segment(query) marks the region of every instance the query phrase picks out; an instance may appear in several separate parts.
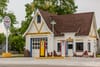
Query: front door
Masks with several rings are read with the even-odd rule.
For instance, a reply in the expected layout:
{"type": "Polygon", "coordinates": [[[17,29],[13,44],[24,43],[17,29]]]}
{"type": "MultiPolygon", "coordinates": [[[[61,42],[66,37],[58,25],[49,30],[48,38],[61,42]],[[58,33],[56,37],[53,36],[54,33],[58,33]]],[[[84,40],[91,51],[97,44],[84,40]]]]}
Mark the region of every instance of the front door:
{"type": "Polygon", "coordinates": [[[67,45],[67,49],[66,47],[67,52],[67,56],[73,56],[73,43],[72,42],[68,42],[67,45]]]}

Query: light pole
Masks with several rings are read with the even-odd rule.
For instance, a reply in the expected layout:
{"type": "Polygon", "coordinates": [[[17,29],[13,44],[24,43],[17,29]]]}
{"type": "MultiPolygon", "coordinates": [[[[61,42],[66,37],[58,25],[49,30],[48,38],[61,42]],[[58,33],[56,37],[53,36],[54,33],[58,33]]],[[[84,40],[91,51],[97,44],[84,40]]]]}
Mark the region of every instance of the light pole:
{"type": "Polygon", "coordinates": [[[53,55],[51,56],[54,56],[54,35],[55,29],[54,31],[54,26],[56,23],[53,19],[51,22],[53,35],[53,55]]]}

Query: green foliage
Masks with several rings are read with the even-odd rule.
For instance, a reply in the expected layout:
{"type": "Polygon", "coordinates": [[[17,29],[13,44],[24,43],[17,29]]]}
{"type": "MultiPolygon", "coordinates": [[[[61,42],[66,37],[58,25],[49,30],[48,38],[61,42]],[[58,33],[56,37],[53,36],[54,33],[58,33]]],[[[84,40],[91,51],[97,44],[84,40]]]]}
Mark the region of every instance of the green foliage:
{"type": "Polygon", "coordinates": [[[21,28],[19,30],[22,35],[24,32],[25,32],[29,25],[32,19],[32,16],[31,18],[25,21],[22,21],[21,28]]]}
{"type": "Polygon", "coordinates": [[[3,16],[4,15],[7,8],[6,9],[8,1],[9,0],[0,0],[0,16],[3,16]]]}
{"type": "MultiPolygon", "coordinates": [[[[11,48],[9,49],[14,50],[21,52],[22,50],[23,52],[24,42],[25,44],[24,39],[22,36],[23,35],[20,35],[19,29],[15,28],[14,25],[15,24],[17,23],[16,18],[16,16],[11,12],[6,12],[7,8],[7,6],[8,0],[0,0],[0,16],[3,20],[4,16],[9,16],[11,20],[10,34],[9,39],[9,45],[11,48]]],[[[6,41],[4,40],[5,38],[3,34],[2,34],[0,34],[0,44],[4,42],[2,41],[6,41]]]]}
{"type": "Polygon", "coordinates": [[[0,15],[1,19],[0,20],[1,22],[4,17],[5,16],[9,16],[11,20],[11,25],[12,27],[14,23],[15,25],[16,21],[16,17],[13,13],[5,11],[7,10],[7,3],[10,1],[8,0],[0,0],[0,15]]]}
{"type": "Polygon", "coordinates": [[[9,42],[11,50],[16,51],[18,51],[20,54],[22,50],[23,52],[24,48],[25,42],[23,37],[21,35],[15,34],[11,34],[9,37],[9,42]]]}
{"type": "Polygon", "coordinates": [[[25,50],[23,49],[25,45],[25,41],[21,34],[20,35],[19,29],[18,29],[14,27],[12,27],[11,30],[11,34],[9,36],[9,41],[10,49],[14,51],[19,51],[17,52],[21,53],[21,51],[25,50]]]}
{"type": "Polygon", "coordinates": [[[99,37],[100,35],[100,29],[99,27],[98,31],[99,37]]]}
{"type": "Polygon", "coordinates": [[[2,33],[0,33],[0,45],[4,43],[5,42],[5,38],[6,38],[4,34],[2,33]]]}
{"type": "Polygon", "coordinates": [[[11,27],[14,26],[12,25],[17,23],[16,16],[15,17],[14,13],[8,12],[10,13],[6,13],[5,15],[10,17],[11,21],[11,27]]]}
{"type": "Polygon", "coordinates": [[[44,9],[42,10],[48,11],[52,13],[58,14],[62,15],[60,14],[70,14],[75,12],[77,7],[78,6],[75,6],[74,0],[40,0],[42,1],[38,0],[34,0],[32,4],[31,5],[33,8],[33,10],[39,8],[40,9],[44,9]]]}

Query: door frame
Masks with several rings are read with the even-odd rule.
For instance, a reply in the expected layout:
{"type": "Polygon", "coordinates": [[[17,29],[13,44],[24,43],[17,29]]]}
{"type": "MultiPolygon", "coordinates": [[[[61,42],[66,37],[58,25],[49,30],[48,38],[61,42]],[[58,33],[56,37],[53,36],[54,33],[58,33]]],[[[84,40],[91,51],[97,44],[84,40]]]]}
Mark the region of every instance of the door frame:
{"type": "MultiPolygon", "coordinates": [[[[68,42],[66,42],[65,48],[66,52],[65,50],[65,56],[68,56],[68,42]]],[[[73,55],[73,50],[74,46],[72,41],[71,44],[72,42],[72,53],[73,55]]]]}
{"type": "Polygon", "coordinates": [[[32,38],[30,38],[30,57],[32,57],[32,38]]]}
{"type": "Polygon", "coordinates": [[[67,41],[65,44],[65,56],[68,56],[68,50],[67,41]]]}

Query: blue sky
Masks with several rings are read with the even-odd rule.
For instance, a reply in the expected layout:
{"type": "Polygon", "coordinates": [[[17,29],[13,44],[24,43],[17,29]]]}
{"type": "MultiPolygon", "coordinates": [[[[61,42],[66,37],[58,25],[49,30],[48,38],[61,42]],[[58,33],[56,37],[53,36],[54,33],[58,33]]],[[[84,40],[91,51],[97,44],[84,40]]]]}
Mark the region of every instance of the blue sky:
{"type": "MultiPolygon", "coordinates": [[[[78,12],[95,12],[96,16],[97,27],[99,28],[100,26],[99,17],[100,19],[100,0],[75,0],[76,4],[77,5],[78,5],[77,13],[78,12]]],[[[24,19],[25,13],[25,6],[23,6],[27,3],[29,3],[33,1],[34,0],[8,0],[10,1],[8,5],[8,11],[14,12],[15,16],[16,14],[17,19],[19,22],[24,19]]]]}

